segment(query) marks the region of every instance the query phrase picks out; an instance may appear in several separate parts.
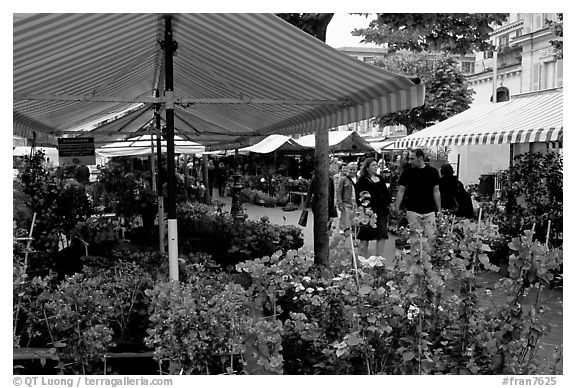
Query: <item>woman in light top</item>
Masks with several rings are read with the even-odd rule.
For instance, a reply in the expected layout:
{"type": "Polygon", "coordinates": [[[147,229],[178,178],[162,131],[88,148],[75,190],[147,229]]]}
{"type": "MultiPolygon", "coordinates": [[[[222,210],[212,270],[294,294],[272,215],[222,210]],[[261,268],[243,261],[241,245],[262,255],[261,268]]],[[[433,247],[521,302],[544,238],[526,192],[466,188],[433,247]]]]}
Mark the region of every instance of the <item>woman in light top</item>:
{"type": "Polygon", "coordinates": [[[342,169],[343,174],[340,179],[337,185],[336,196],[336,201],[338,209],[340,212],[339,228],[345,232],[351,228],[355,214],[356,203],[355,192],[357,165],[355,162],[351,162],[342,169]]]}

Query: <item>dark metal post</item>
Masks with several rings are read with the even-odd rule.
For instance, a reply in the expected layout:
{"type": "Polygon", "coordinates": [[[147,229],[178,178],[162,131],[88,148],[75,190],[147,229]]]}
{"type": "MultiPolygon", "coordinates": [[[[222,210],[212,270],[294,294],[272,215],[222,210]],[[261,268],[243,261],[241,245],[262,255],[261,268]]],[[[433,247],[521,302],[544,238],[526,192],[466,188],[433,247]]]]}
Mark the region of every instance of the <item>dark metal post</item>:
{"type": "Polygon", "coordinates": [[[460,164],[461,154],[458,154],[457,161],[457,167],[456,178],[459,179],[460,164]]]}
{"type": "MultiPolygon", "coordinates": [[[[161,125],[160,104],[156,104],[154,116],[155,120],[155,124],[157,145],[157,166],[156,185],[157,189],[158,205],[159,242],[160,253],[165,253],[165,239],[166,231],[164,215],[165,214],[164,207],[163,185],[164,177],[163,179],[162,156],[162,148],[161,141],[162,137],[161,130],[161,125]]],[[[156,89],[156,97],[159,97],[159,91],[156,89]]]]}
{"type": "Polygon", "coordinates": [[[178,280],[178,243],[176,213],[175,178],[174,143],[174,101],[173,68],[173,54],[175,47],[172,30],[172,15],[164,15],[165,23],[165,38],[164,42],[165,62],[165,66],[166,128],[167,159],[168,183],[168,207],[167,211],[168,225],[168,243],[169,265],[169,276],[171,280],[178,280]]]}

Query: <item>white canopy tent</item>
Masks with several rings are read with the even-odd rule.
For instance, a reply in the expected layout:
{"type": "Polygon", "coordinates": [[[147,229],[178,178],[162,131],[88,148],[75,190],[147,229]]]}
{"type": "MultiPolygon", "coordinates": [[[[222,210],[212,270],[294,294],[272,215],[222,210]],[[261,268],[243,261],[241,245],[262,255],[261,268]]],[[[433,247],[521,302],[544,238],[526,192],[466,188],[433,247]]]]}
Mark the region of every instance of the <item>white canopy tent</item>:
{"type": "Polygon", "coordinates": [[[254,145],[240,149],[239,151],[259,153],[264,154],[271,153],[277,151],[290,151],[295,152],[304,151],[312,149],[311,147],[304,146],[300,144],[289,136],[279,135],[271,135],[254,145]]]}
{"type": "MultiPolygon", "coordinates": [[[[372,152],[376,150],[363,138],[355,131],[329,131],[329,147],[330,151],[361,152],[372,152]]],[[[313,148],[315,147],[315,139],[314,134],[301,137],[295,140],[299,144],[304,147],[313,148]]]]}
{"type": "Polygon", "coordinates": [[[373,148],[379,152],[397,150],[402,150],[407,148],[403,147],[397,147],[395,144],[396,140],[386,140],[382,141],[369,143],[373,148]]]}
{"type": "MultiPolygon", "coordinates": [[[[111,143],[96,149],[96,153],[101,156],[111,157],[118,156],[138,156],[149,155],[157,152],[156,135],[140,135],[122,141],[111,143]]],[[[175,153],[186,154],[204,153],[205,147],[197,143],[187,141],[178,136],[174,135],[175,149],[175,153]]],[[[166,152],[166,141],[162,140],[161,146],[162,152],[166,152]]]]}

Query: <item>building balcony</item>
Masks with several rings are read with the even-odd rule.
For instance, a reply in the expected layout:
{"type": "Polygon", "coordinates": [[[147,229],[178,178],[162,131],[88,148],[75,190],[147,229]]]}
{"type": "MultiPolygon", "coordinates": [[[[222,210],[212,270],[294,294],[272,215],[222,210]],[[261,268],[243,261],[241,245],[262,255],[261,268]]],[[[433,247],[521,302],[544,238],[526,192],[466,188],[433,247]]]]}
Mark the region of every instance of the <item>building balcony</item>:
{"type": "Polygon", "coordinates": [[[497,56],[498,64],[498,68],[502,68],[520,64],[522,63],[522,47],[507,47],[509,46],[500,48],[497,56]]]}

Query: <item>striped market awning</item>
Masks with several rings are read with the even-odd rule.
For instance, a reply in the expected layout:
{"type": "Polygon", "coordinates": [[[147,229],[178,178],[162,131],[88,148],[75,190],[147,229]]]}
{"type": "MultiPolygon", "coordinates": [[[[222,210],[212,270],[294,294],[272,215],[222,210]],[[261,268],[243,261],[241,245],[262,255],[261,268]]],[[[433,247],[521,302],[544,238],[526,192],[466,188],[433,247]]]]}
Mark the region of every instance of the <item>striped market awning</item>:
{"type": "MultiPolygon", "coordinates": [[[[289,135],[312,132],[422,105],[424,101],[424,84],[376,67],[353,58],[330,47],[272,14],[200,13],[199,14],[172,14],[173,38],[178,45],[174,58],[174,125],[181,137],[214,149],[240,148],[271,134],[289,135]]],[[[164,15],[156,14],[15,14],[13,21],[13,132],[26,137],[34,132],[55,138],[63,136],[90,136],[112,142],[140,129],[142,123],[152,118],[154,104],[165,102],[164,15]],[[94,128],[94,124],[121,114],[142,105],[133,122],[126,120],[120,125],[94,128]]]]}
{"type": "Polygon", "coordinates": [[[562,142],[563,136],[563,89],[557,89],[540,93],[514,96],[509,101],[472,107],[465,111],[439,123],[400,139],[395,142],[396,146],[402,148],[412,148],[442,145],[447,146],[493,144],[529,143],[540,142],[544,143],[555,142],[562,142]]]}

